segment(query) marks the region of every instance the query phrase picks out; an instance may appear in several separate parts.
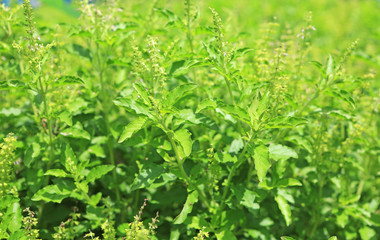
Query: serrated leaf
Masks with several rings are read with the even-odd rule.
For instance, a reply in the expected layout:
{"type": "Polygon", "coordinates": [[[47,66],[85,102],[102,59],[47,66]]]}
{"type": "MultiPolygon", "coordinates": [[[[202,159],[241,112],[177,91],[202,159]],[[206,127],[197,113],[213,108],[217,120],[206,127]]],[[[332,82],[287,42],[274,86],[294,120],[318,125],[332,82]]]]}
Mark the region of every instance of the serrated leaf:
{"type": "Polygon", "coordinates": [[[215,101],[211,99],[204,99],[198,106],[196,112],[197,113],[198,113],[203,110],[206,109],[213,109],[217,108],[217,104],[216,101],[215,101]]]}
{"type": "Polygon", "coordinates": [[[219,106],[221,110],[222,110],[226,113],[240,120],[248,123],[250,122],[250,118],[246,111],[245,111],[241,108],[237,106],[225,105],[223,106],[219,106]]]}
{"type": "Polygon", "coordinates": [[[166,97],[166,101],[165,102],[168,106],[172,106],[173,105],[177,102],[189,92],[196,88],[198,86],[195,84],[183,84],[185,85],[181,85],[175,88],[171,91],[170,91],[166,97]]]}
{"type": "Polygon", "coordinates": [[[256,210],[260,208],[259,204],[255,203],[255,199],[256,195],[254,192],[247,189],[244,192],[243,198],[242,199],[241,204],[246,207],[250,210],[256,210]]]}
{"type": "Polygon", "coordinates": [[[327,93],[342,100],[347,103],[351,105],[351,107],[355,109],[356,108],[356,104],[350,93],[346,91],[341,89],[342,90],[336,89],[334,89],[327,92],[327,93]]]}
{"type": "Polygon", "coordinates": [[[269,155],[271,159],[273,159],[277,161],[282,160],[286,160],[292,157],[293,158],[298,158],[298,156],[296,152],[292,149],[286,146],[278,144],[270,144],[269,149],[269,155]]]}
{"type": "Polygon", "coordinates": [[[97,179],[101,178],[101,177],[114,169],[114,166],[112,165],[99,165],[101,166],[97,166],[91,169],[86,178],[86,182],[92,182],[97,179]]]}
{"type": "Polygon", "coordinates": [[[79,84],[85,84],[85,83],[81,78],[74,76],[61,76],[53,81],[53,85],[56,86],[68,85],[79,84]]]}
{"type": "Polygon", "coordinates": [[[176,131],[174,135],[176,140],[179,142],[183,150],[183,152],[187,158],[191,154],[192,148],[192,144],[191,133],[186,129],[181,129],[177,131],[176,131]]]}
{"type": "Polygon", "coordinates": [[[197,191],[193,191],[193,192],[189,194],[181,212],[174,220],[174,224],[182,224],[186,219],[189,213],[191,213],[193,206],[197,201],[198,203],[198,193],[197,191]]]}
{"type": "Polygon", "coordinates": [[[331,116],[332,116],[342,119],[346,119],[350,120],[354,118],[355,117],[351,115],[347,112],[343,110],[335,109],[337,110],[332,110],[328,111],[328,115],[331,116]]]}
{"type": "Polygon", "coordinates": [[[200,62],[202,61],[191,59],[193,60],[191,60],[176,62],[178,64],[174,65],[174,62],[170,71],[170,75],[175,76],[173,77],[178,77],[182,75],[187,74],[191,68],[198,66],[205,66],[210,64],[204,62],[200,62]]]}
{"type": "Polygon", "coordinates": [[[254,157],[255,167],[259,181],[262,182],[265,177],[268,170],[271,166],[271,162],[269,160],[269,150],[267,146],[263,145],[260,145],[256,147],[254,151],[254,157]]]}
{"type": "Polygon", "coordinates": [[[72,126],[73,122],[72,123],[72,118],[71,114],[67,111],[65,111],[60,114],[58,116],[59,119],[64,122],[69,126],[72,126]]]}
{"type": "Polygon", "coordinates": [[[286,138],[286,139],[297,143],[300,147],[301,146],[310,153],[312,153],[312,147],[310,141],[304,137],[302,137],[297,135],[293,135],[286,138]]]}
{"type": "Polygon", "coordinates": [[[325,78],[326,74],[325,68],[324,68],[323,64],[317,61],[310,61],[310,63],[316,67],[320,72],[323,78],[325,78]]]}
{"type": "Polygon", "coordinates": [[[33,201],[43,201],[50,202],[61,203],[63,199],[64,199],[70,196],[71,192],[64,189],[59,189],[58,186],[54,185],[48,185],[41,189],[36,193],[34,195],[32,198],[33,201]]]}
{"type": "Polygon", "coordinates": [[[291,213],[290,206],[287,201],[283,196],[279,195],[278,194],[275,198],[275,199],[282,214],[283,215],[287,226],[289,226],[291,222],[291,213]]]}
{"type": "Polygon", "coordinates": [[[142,129],[147,120],[147,119],[143,117],[140,117],[135,119],[126,126],[121,135],[119,139],[119,143],[121,143],[125,141],[127,139],[131,137],[132,137],[132,135],[142,129]]]}
{"type": "Polygon", "coordinates": [[[77,163],[77,159],[71,147],[67,143],[65,151],[65,167],[67,171],[71,172],[73,170],[72,167],[72,163],[75,167],[77,163]]]}
{"type": "Polygon", "coordinates": [[[237,58],[235,57],[240,57],[245,55],[250,52],[254,51],[254,49],[251,49],[246,47],[244,48],[240,48],[236,50],[234,54],[236,55],[233,57],[237,58]]]}
{"type": "Polygon", "coordinates": [[[170,22],[176,22],[178,21],[182,23],[183,24],[177,16],[176,14],[169,10],[164,8],[154,8],[154,12],[155,11],[161,14],[167,18],[170,22]]]}
{"type": "Polygon", "coordinates": [[[139,86],[141,85],[135,83],[134,85],[133,83],[133,87],[137,92],[138,94],[143,100],[146,105],[151,106],[151,102],[149,98],[149,94],[147,90],[142,86],[139,86]]]}
{"type": "Polygon", "coordinates": [[[9,80],[7,81],[0,81],[0,90],[11,89],[29,89],[29,86],[24,83],[24,82],[17,80],[9,80]]]}
{"type": "Polygon", "coordinates": [[[125,98],[118,98],[118,99],[114,101],[115,105],[122,107],[129,111],[133,111],[137,114],[144,115],[148,117],[150,119],[155,119],[153,115],[150,112],[149,107],[142,103],[136,101],[127,97],[123,97],[125,98]]]}
{"type": "Polygon", "coordinates": [[[303,118],[293,117],[281,116],[270,120],[266,126],[264,127],[267,128],[291,128],[308,123],[307,119],[303,118]]]}
{"type": "Polygon", "coordinates": [[[64,170],[60,169],[50,169],[43,175],[48,175],[58,177],[67,177],[68,175],[64,170]]]}
{"type": "Polygon", "coordinates": [[[133,191],[142,188],[148,188],[156,179],[160,177],[163,172],[164,168],[160,165],[150,164],[148,165],[143,167],[139,175],[135,178],[133,184],[132,182],[131,190],[133,191]]]}

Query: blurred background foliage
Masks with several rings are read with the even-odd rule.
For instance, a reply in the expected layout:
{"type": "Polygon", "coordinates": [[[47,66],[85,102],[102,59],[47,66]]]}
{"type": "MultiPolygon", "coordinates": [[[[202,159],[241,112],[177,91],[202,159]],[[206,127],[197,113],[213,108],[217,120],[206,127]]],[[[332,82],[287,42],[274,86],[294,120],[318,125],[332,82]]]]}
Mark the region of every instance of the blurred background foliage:
{"type": "MultiPolygon", "coordinates": [[[[239,37],[247,43],[251,40],[258,39],[260,27],[263,23],[270,22],[276,17],[279,25],[278,35],[283,33],[287,28],[294,29],[302,25],[307,14],[311,11],[313,16],[312,23],[317,30],[313,35],[312,42],[315,47],[311,49],[311,59],[324,62],[327,55],[341,52],[355,40],[359,40],[359,50],[354,53],[353,62],[357,63],[358,58],[363,64],[363,68],[370,67],[379,70],[380,60],[379,52],[380,40],[380,1],[376,0],[321,0],[317,1],[307,0],[267,0],[263,1],[257,0],[240,0],[236,1],[220,0],[204,0],[199,2],[199,13],[208,13],[207,8],[212,7],[220,14],[225,23],[226,33],[235,36],[238,31],[239,37]]],[[[45,26],[52,27],[59,23],[72,23],[76,21],[79,14],[76,10],[72,0],[36,0],[31,2],[35,9],[39,27],[45,26]]],[[[146,0],[128,0],[123,3],[125,12],[132,12],[138,15],[146,15],[146,0]]],[[[174,0],[172,1],[158,1],[158,6],[167,8],[178,14],[184,11],[183,1],[174,0]]],[[[205,24],[209,21],[210,16],[200,15],[200,23],[205,24]]],[[[2,1],[7,5],[16,4],[15,0],[2,1]]],[[[98,0],[93,2],[102,2],[98,0]]]]}

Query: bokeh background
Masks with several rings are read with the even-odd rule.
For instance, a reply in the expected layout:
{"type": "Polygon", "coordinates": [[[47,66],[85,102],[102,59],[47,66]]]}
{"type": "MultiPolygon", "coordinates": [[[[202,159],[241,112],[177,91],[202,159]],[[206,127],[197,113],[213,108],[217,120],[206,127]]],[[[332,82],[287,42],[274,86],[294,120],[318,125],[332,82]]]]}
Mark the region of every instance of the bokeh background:
{"type": "MultiPolygon", "coordinates": [[[[199,0],[198,3],[201,13],[209,12],[204,10],[211,7],[218,11],[225,23],[227,34],[230,27],[232,33],[241,32],[240,37],[246,37],[252,39],[259,37],[259,26],[276,18],[282,29],[300,26],[305,21],[305,17],[311,10],[313,17],[313,24],[317,30],[313,35],[313,41],[312,58],[319,61],[324,62],[327,55],[340,52],[351,44],[354,40],[359,40],[359,50],[355,51],[354,58],[362,60],[379,71],[380,61],[380,0],[320,0],[316,1],[310,0],[238,0],[234,1],[226,0],[199,0]]],[[[31,2],[35,9],[39,26],[53,26],[60,23],[71,23],[77,20],[79,14],[75,9],[75,0],[35,0],[31,2]]],[[[147,0],[121,0],[126,10],[132,10],[136,14],[147,15],[146,8],[147,0]]],[[[183,0],[157,0],[158,4],[179,14],[183,12],[183,0]]],[[[5,5],[19,4],[22,0],[2,0],[5,5]]],[[[200,16],[202,22],[210,22],[212,14],[200,16]]],[[[92,2],[100,2],[101,0],[92,2]]]]}

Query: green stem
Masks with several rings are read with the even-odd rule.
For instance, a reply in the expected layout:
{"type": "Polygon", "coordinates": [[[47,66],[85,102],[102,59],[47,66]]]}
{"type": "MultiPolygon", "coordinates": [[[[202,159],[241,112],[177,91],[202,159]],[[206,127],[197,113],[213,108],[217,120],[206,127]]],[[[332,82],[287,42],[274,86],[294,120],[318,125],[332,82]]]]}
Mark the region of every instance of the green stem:
{"type": "MultiPolygon", "coordinates": [[[[225,80],[230,97],[232,102],[235,108],[236,106],[237,108],[237,105],[233,95],[231,86],[230,82],[230,78],[228,77],[228,73],[226,73],[225,77],[224,75],[224,80],[225,80]]],[[[239,119],[237,119],[237,126],[239,134],[243,134],[243,130],[244,130],[241,124],[239,119]]]]}
{"type": "Polygon", "coordinates": [[[366,180],[368,175],[367,172],[368,169],[370,169],[369,167],[370,163],[369,158],[370,160],[369,156],[367,157],[366,158],[364,164],[363,174],[360,182],[358,186],[358,188],[356,194],[360,196],[362,193],[364,186],[366,180]]]}
{"type": "Polygon", "coordinates": [[[187,184],[195,188],[195,189],[198,193],[201,200],[206,206],[209,210],[210,209],[210,205],[205,194],[197,185],[193,183],[184,169],[183,166],[184,159],[181,159],[177,146],[164,123],[161,123],[162,128],[164,129],[167,136],[174,151],[177,162],[179,169],[184,177],[187,184]]]}
{"type": "MultiPolygon", "coordinates": [[[[117,202],[120,203],[121,198],[120,191],[118,187],[118,183],[117,174],[116,170],[117,166],[114,155],[114,140],[112,136],[109,117],[109,108],[110,110],[109,101],[110,101],[108,97],[104,81],[104,63],[101,56],[100,47],[98,43],[96,43],[96,54],[98,62],[98,71],[100,84],[101,88],[100,92],[100,96],[102,104],[104,119],[106,126],[107,144],[107,148],[109,155],[109,162],[116,167],[112,170],[112,174],[117,202]]],[[[121,210],[121,219],[124,219],[124,207],[121,210]]]]}
{"type": "MultiPolygon", "coordinates": [[[[49,160],[46,166],[46,170],[44,171],[48,171],[52,165],[54,160],[54,150],[53,139],[52,126],[51,121],[50,112],[48,108],[48,103],[46,95],[47,88],[46,90],[44,87],[40,76],[38,76],[38,85],[40,86],[39,91],[42,97],[44,106],[44,113],[46,117],[48,129],[49,145],[49,160]]],[[[43,211],[45,203],[42,200],[39,210],[39,216],[41,219],[43,211]]],[[[44,181],[44,186],[48,185],[50,178],[49,176],[45,176],[44,181]]]]}
{"type": "Polygon", "coordinates": [[[237,169],[241,164],[244,156],[248,149],[248,147],[250,143],[254,138],[255,134],[254,135],[253,134],[245,145],[237,161],[232,167],[231,171],[229,173],[227,180],[226,185],[223,192],[221,206],[220,204],[219,210],[220,208],[220,212],[223,211],[225,204],[226,198],[229,191],[232,179],[234,176],[237,169]]]}
{"type": "Polygon", "coordinates": [[[188,1],[188,5],[186,11],[187,9],[187,37],[191,51],[192,54],[194,51],[192,38],[191,31],[191,23],[190,8],[191,8],[190,3],[191,5],[190,1],[188,1]]]}

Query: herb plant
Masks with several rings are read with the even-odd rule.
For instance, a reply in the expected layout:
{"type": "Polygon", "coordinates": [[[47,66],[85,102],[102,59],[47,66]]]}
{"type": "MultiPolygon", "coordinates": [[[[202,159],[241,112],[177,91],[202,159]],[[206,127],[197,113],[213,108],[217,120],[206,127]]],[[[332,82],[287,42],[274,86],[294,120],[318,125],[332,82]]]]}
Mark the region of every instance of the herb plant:
{"type": "Polygon", "coordinates": [[[25,0],[22,5],[0,7],[0,173],[0,238],[5,239],[212,239],[223,240],[246,239],[352,239],[374,240],[380,233],[379,191],[380,135],[380,85],[376,73],[380,65],[379,39],[380,31],[377,27],[379,6],[378,1],[298,1],[300,11],[293,15],[295,0],[278,10],[278,1],[221,1],[212,2],[195,0],[173,1],[76,1],[72,4],[77,10],[70,21],[54,25],[42,21],[43,8],[33,9],[29,0],[25,0]],[[357,21],[343,11],[334,12],[334,8],[347,10],[360,16],[357,21]],[[348,24],[336,23],[343,18],[348,24]]]}

